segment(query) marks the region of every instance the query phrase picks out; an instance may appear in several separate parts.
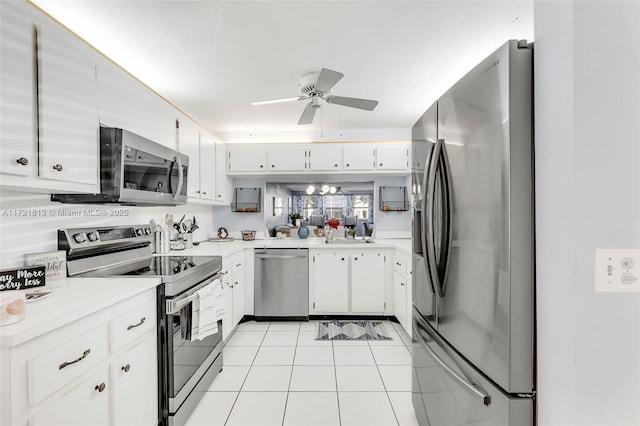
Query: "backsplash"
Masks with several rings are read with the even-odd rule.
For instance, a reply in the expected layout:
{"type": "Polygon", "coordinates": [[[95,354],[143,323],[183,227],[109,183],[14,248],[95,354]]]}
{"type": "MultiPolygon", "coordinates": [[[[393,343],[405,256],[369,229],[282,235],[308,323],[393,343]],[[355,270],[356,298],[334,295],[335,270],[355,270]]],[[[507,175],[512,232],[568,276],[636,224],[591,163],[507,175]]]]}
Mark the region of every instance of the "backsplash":
{"type": "Polygon", "coordinates": [[[165,213],[172,214],[176,222],[184,215],[188,218],[196,217],[199,227],[194,234],[194,241],[199,241],[215,235],[213,223],[213,209],[210,205],[193,204],[171,207],[139,207],[108,205],[79,205],[50,202],[50,195],[4,191],[0,191],[0,268],[10,268],[24,265],[24,253],[35,253],[57,250],[57,230],[63,228],[98,225],[144,224],[153,219],[163,224],[165,213]]]}

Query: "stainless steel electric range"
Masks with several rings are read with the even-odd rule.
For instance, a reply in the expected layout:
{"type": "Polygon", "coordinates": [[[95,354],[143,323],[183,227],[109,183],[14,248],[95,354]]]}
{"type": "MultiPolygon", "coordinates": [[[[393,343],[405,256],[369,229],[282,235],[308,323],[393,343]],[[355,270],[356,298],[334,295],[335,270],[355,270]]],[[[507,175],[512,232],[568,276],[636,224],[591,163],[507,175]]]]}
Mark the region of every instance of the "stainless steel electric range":
{"type": "Polygon", "coordinates": [[[218,326],[219,332],[197,341],[191,340],[191,326],[192,302],[198,290],[221,276],[221,256],[152,256],[153,233],[149,225],[127,225],[123,226],[71,228],[58,230],[58,248],[67,251],[67,267],[69,276],[84,277],[126,276],[135,277],[160,277],[163,284],[157,287],[157,301],[159,396],[158,425],[184,425],[189,416],[202,396],[222,367],[222,325],[220,320],[218,326]]]}

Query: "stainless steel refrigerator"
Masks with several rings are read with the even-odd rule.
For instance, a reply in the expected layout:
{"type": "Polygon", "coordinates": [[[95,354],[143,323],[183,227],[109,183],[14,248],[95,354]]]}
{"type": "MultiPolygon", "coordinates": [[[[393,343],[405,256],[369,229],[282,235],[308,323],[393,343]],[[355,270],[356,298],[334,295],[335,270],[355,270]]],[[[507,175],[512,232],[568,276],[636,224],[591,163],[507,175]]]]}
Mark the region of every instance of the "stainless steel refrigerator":
{"type": "Polygon", "coordinates": [[[420,424],[434,426],[467,425],[533,425],[535,420],[534,191],[533,185],[532,100],[532,46],[522,41],[512,40],[503,45],[466,75],[425,112],[412,129],[413,253],[413,404],[420,424]]]}

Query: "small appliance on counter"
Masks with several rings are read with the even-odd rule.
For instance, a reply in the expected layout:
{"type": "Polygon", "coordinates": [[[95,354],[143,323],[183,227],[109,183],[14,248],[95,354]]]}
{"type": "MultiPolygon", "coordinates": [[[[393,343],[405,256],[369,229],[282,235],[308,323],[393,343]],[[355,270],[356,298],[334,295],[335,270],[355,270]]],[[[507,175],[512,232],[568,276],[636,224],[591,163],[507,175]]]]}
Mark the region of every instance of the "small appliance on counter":
{"type": "Polygon", "coordinates": [[[255,239],[255,237],[256,231],[250,230],[245,230],[241,231],[242,235],[242,239],[245,241],[254,241],[255,239]]]}

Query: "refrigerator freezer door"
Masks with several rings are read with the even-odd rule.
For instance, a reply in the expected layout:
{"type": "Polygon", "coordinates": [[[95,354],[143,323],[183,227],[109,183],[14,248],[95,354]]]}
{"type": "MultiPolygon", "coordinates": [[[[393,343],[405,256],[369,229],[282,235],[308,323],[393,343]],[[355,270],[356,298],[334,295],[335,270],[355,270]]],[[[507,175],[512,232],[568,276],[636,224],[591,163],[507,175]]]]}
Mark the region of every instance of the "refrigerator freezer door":
{"type": "Polygon", "coordinates": [[[412,399],[417,418],[421,425],[440,426],[474,425],[497,426],[528,426],[533,425],[533,417],[534,403],[533,399],[516,397],[507,394],[489,381],[454,351],[414,309],[413,326],[413,378],[412,399]]]}
{"type": "Polygon", "coordinates": [[[450,165],[453,197],[453,242],[449,261],[445,295],[437,301],[437,331],[444,339],[508,393],[531,393],[533,389],[533,299],[533,202],[531,112],[531,50],[519,48],[517,41],[510,41],[472,70],[438,100],[438,138],[444,139],[450,165]]]}

